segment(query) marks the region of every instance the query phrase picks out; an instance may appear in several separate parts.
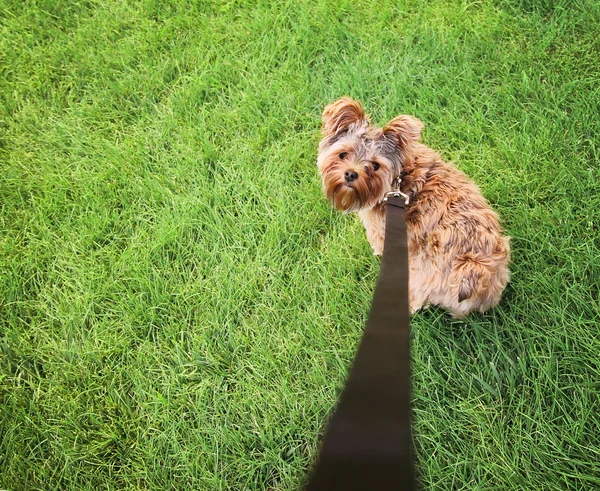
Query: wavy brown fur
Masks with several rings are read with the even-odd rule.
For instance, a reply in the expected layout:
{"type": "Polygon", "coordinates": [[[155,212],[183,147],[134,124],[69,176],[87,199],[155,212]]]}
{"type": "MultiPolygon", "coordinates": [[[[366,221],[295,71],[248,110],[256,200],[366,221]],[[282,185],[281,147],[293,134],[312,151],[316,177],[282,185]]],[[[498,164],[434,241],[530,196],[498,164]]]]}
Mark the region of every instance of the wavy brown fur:
{"type": "Polygon", "coordinates": [[[410,116],[398,116],[382,129],[370,125],[360,103],[343,97],[326,108],[323,115],[323,139],[320,146],[318,165],[322,175],[325,194],[339,210],[357,212],[366,228],[367,236],[375,254],[382,255],[385,231],[385,213],[381,200],[391,188],[394,177],[403,174],[401,190],[410,196],[410,202],[406,209],[406,218],[409,253],[409,302],[412,313],[429,305],[438,305],[449,310],[456,317],[462,317],[473,311],[485,311],[497,304],[509,279],[508,263],[510,258],[509,239],[503,235],[497,214],[491,209],[477,186],[455,167],[443,161],[437,153],[418,142],[423,123],[410,116]],[[346,171],[354,171],[358,177],[350,183],[344,177],[346,171]]]}

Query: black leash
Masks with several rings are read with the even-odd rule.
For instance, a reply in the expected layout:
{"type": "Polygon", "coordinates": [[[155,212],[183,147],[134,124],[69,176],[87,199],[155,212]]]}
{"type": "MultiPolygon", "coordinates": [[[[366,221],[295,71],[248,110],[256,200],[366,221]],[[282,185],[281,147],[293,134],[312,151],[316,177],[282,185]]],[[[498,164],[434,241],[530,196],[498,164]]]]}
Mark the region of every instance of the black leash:
{"type": "Polygon", "coordinates": [[[368,320],[353,366],[336,410],[330,421],[322,446],[319,460],[308,482],[306,491],[347,491],[352,490],[395,491],[415,489],[413,469],[410,406],[410,365],[408,291],[408,259],[404,207],[408,200],[399,192],[388,193],[386,209],[386,227],[384,253],[368,320]]]}

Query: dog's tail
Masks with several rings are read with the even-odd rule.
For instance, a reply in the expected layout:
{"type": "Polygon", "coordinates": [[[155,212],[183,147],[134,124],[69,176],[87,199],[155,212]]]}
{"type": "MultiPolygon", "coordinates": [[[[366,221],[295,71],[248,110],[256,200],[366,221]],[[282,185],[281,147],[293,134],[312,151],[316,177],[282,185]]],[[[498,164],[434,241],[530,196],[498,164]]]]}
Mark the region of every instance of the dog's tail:
{"type": "Polygon", "coordinates": [[[501,237],[491,255],[487,256],[470,252],[458,256],[453,263],[450,278],[450,284],[454,286],[458,303],[465,307],[470,303],[478,305],[477,310],[484,311],[497,304],[509,278],[509,272],[507,267],[508,243],[507,239],[501,237]]]}

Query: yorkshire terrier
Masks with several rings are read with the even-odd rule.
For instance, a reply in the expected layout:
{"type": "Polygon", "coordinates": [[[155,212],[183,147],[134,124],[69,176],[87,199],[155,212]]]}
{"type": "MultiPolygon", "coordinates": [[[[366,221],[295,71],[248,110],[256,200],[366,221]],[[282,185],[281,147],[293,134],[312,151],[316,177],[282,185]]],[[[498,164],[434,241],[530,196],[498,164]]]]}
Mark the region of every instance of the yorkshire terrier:
{"type": "Polygon", "coordinates": [[[385,205],[382,200],[400,181],[400,191],[410,197],[405,212],[409,258],[409,306],[412,313],[431,305],[437,305],[450,311],[452,317],[461,318],[473,311],[487,311],[498,303],[509,279],[508,263],[510,259],[509,238],[503,235],[498,216],[489,206],[478,187],[455,167],[443,161],[437,153],[419,142],[423,125],[418,119],[405,115],[397,116],[382,128],[372,126],[360,103],[345,96],[327,106],[322,115],[322,133],[317,164],[321,174],[324,194],[338,210],[358,213],[366,229],[367,238],[377,256],[383,253],[385,230],[385,205]]]}

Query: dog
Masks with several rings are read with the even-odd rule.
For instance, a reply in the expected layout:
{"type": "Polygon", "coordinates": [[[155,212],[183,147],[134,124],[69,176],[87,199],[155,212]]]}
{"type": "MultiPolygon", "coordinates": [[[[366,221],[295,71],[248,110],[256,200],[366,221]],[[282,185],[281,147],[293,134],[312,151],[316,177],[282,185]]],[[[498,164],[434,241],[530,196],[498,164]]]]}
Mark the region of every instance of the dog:
{"type": "Polygon", "coordinates": [[[382,199],[400,183],[400,191],[409,196],[409,202],[405,209],[409,263],[409,307],[412,314],[433,304],[447,309],[454,318],[462,318],[474,311],[484,312],[497,305],[508,282],[510,257],[509,238],[503,234],[498,215],[492,210],[479,189],[464,173],[446,162],[435,152],[420,142],[423,123],[412,116],[398,115],[382,128],[372,125],[360,102],[346,96],[326,106],[322,115],[322,139],[319,145],[317,164],[321,176],[325,197],[340,211],[357,213],[365,227],[367,237],[375,255],[382,255],[385,236],[385,205],[382,199]]]}

